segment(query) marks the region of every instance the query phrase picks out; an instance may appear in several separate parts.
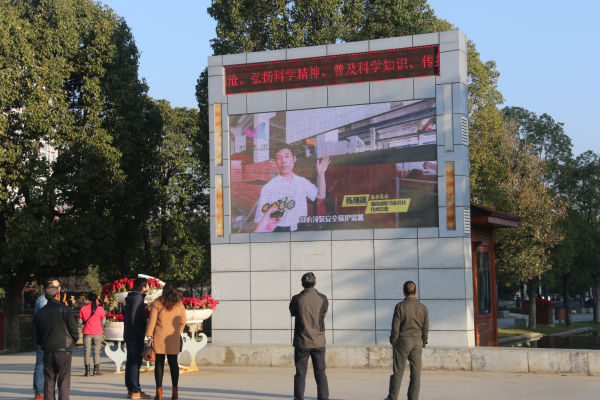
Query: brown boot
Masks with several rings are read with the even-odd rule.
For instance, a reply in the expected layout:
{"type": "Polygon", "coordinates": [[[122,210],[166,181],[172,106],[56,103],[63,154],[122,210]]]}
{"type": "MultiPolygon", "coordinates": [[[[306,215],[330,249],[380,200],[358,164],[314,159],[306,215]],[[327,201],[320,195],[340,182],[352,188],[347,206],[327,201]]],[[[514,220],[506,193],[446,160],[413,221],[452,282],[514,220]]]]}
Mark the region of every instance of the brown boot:
{"type": "Polygon", "coordinates": [[[150,399],[151,397],[151,396],[143,392],[139,392],[141,393],[132,393],[132,399],[150,399]]]}
{"type": "Polygon", "coordinates": [[[173,387],[172,392],[172,398],[173,400],[177,400],[178,398],[178,387],[173,387]]]}
{"type": "Polygon", "coordinates": [[[163,391],[162,387],[157,387],[156,390],[156,395],[154,399],[157,400],[162,400],[163,391]]]}

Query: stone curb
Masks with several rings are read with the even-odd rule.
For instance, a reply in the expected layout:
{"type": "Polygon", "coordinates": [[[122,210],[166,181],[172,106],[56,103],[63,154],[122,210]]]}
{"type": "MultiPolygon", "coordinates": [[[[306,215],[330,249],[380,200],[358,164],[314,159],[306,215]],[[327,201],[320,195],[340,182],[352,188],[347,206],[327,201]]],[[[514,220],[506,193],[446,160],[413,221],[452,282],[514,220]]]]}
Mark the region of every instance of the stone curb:
{"type": "MultiPolygon", "coordinates": [[[[584,350],[498,348],[494,347],[428,347],[423,350],[422,369],[427,370],[439,370],[514,373],[554,373],[600,376],[600,351],[584,350]]],[[[264,344],[209,344],[196,355],[197,366],[231,366],[294,367],[294,348],[290,345],[264,344]]],[[[379,368],[388,369],[392,368],[392,346],[354,346],[332,345],[327,347],[326,363],[328,368],[379,368]]],[[[180,357],[179,362],[184,365],[190,362],[189,353],[185,352],[180,357]]]]}
{"type": "Polygon", "coordinates": [[[573,335],[592,331],[592,328],[590,327],[583,327],[585,328],[581,328],[563,332],[561,333],[557,333],[549,335],[547,336],[556,336],[573,335]]]}
{"type": "Polygon", "coordinates": [[[539,333],[532,333],[528,334],[522,335],[506,338],[500,339],[498,341],[499,344],[504,344],[525,340],[536,340],[544,336],[543,334],[539,333]]]}

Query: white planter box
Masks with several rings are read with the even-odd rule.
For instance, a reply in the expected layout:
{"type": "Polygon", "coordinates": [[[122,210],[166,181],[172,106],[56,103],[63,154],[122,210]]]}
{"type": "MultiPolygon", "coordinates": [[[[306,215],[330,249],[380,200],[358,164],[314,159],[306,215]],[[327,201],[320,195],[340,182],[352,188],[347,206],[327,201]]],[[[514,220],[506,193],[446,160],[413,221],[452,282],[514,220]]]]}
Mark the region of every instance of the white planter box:
{"type": "Polygon", "coordinates": [[[199,320],[203,321],[209,319],[212,314],[213,310],[212,309],[209,309],[205,310],[186,310],[186,318],[188,321],[195,320],[195,321],[199,320]]]}
{"type": "Polygon", "coordinates": [[[105,337],[108,338],[121,339],[123,338],[124,328],[124,322],[109,322],[105,324],[104,329],[105,337]]]}
{"type": "Polygon", "coordinates": [[[118,295],[118,302],[122,304],[125,304],[125,300],[127,296],[128,296],[130,292],[119,292],[118,295]]]}
{"type": "Polygon", "coordinates": [[[212,314],[213,310],[211,309],[207,309],[203,310],[194,310],[194,319],[197,320],[201,320],[203,321],[209,319],[212,314]]]}

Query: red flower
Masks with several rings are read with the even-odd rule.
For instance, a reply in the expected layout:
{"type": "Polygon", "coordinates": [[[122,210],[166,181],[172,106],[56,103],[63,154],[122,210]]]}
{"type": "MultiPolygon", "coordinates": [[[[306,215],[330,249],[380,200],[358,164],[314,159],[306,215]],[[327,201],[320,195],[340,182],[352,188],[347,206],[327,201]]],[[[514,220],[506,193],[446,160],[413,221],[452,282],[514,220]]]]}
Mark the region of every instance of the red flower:
{"type": "MultiPolygon", "coordinates": [[[[536,308],[549,308],[553,307],[553,303],[551,301],[544,299],[536,299],[536,308]]],[[[523,304],[528,306],[530,304],[529,300],[525,300],[523,303],[523,304]]]]}
{"type": "Polygon", "coordinates": [[[148,280],[148,284],[153,288],[158,288],[163,287],[158,279],[150,278],[148,280]]]}
{"type": "Polygon", "coordinates": [[[107,321],[114,322],[123,322],[124,320],[124,315],[122,314],[111,313],[107,313],[107,321]]]}
{"type": "Polygon", "coordinates": [[[182,302],[185,308],[189,310],[199,310],[206,309],[210,308],[210,309],[214,310],[219,303],[219,302],[211,298],[210,296],[204,295],[201,299],[190,297],[192,298],[182,298],[182,302]]]}
{"type": "Polygon", "coordinates": [[[112,285],[110,284],[105,284],[103,287],[102,291],[103,295],[107,297],[111,294],[112,290],[111,289],[112,285]]]}

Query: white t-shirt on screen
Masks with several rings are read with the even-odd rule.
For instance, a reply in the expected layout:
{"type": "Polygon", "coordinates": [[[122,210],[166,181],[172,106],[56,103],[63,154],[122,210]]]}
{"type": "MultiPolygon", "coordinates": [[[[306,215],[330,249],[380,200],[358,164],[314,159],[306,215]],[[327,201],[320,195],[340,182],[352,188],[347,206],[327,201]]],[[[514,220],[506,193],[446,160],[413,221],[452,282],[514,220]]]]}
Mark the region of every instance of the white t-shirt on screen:
{"type": "Polygon", "coordinates": [[[290,227],[292,231],[296,231],[300,216],[307,216],[307,198],[314,202],[316,198],[318,190],[316,186],[308,180],[302,177],[293,174],[292,182],[288,182],[279,175],[267,183],[261,190],[256,211],[255,222],[259,222],[264,215],[263,208],[267,203],[272,204],[280,200],[287,201],[287,205],[283,216],[278,225],[282,227],[290,227]]]}

